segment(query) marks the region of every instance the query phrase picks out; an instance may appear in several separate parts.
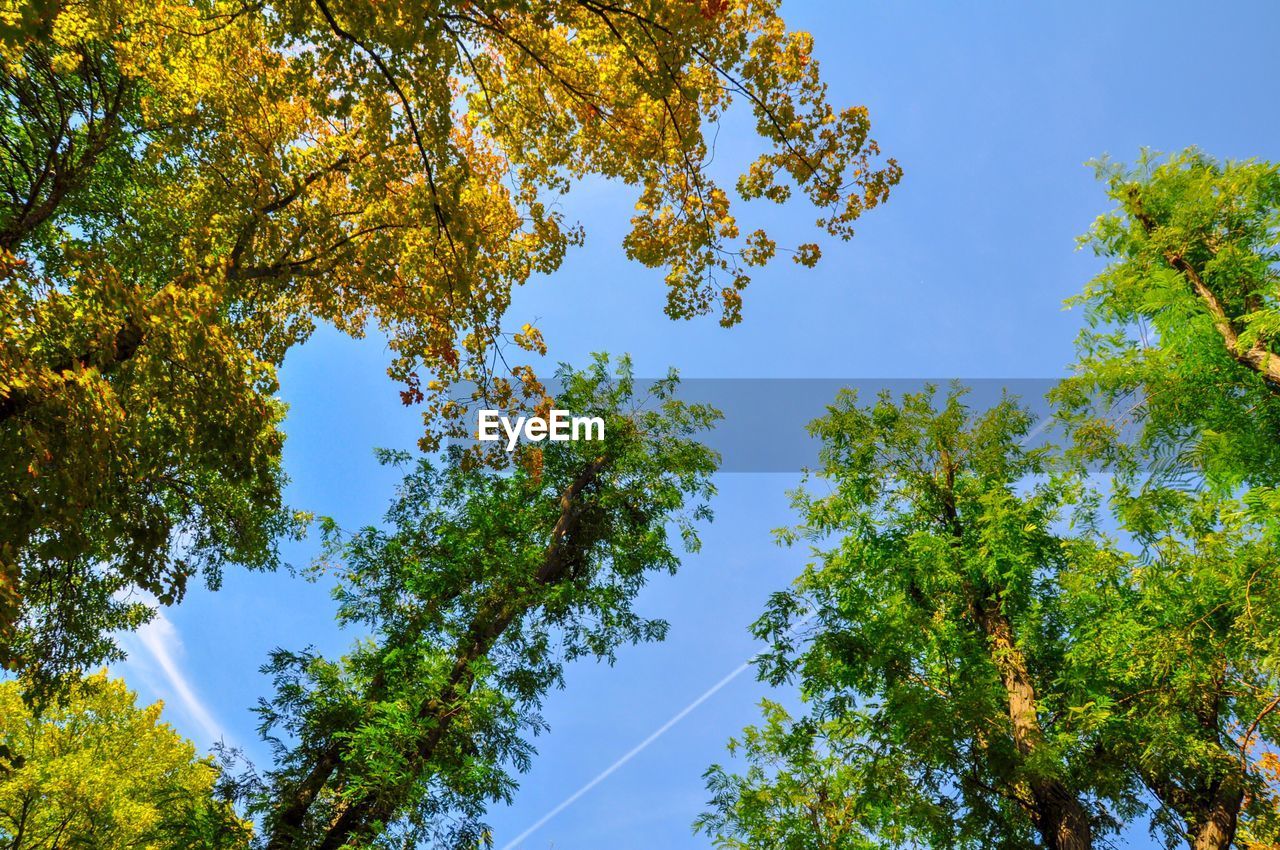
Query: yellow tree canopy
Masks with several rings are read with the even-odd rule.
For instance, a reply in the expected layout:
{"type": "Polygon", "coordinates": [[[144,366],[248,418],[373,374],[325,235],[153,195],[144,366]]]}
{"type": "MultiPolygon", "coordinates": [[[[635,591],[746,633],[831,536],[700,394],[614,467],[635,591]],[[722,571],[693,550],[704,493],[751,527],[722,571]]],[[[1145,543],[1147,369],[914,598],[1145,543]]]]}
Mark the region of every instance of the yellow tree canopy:
{"type": "MultiPolygon", "coordinates": [[[[542,391],[531,371],[518,364],[497,375],[488,366],[503,343],[541,352],[545,343],[535,327],[504,337],[502,322],[514,286],[556,268],[584,231],[556,211],[555,198],[585,176],[612,178],[636,189],[625,249],[630,258],[664,271],[671,317],[717,313],[725,326],[739,321],[749,271],[778,253],[769,233],[740,226],[730,197],[782,201],[802,193],[816,210],[818,229],[846,239],[860,214],[884,200],[902,172],[870,139],[867,111],[831,105],[807,33],[788,30],[770,0],[390,2],[363,0],[84,0],[0,5],[0,455],[0,652],[12,663],[62,669],[110,655],[102,630],[143,616],[113,601],[118,590],[139,585],[168,603],[180,598],[188,577],[202,568],[215,579],[224,562],[271,567],[275,540],[294,525],[281,506],[275,367],[322,321],[358,337],[372,326],[387,336],[405,403],[425,405],[427,449],[460,413],[444,394],[459,379],[477,379],[495,405],[542,391]],[[730,192],[708,173],[714,125],[735,99],[753,114],[761,150],[730,192]]],[[[794,247],[797,263],[817,263],[818,245],[794,247]]]]}
{"type": "Polygon", "coordinates": [[[212,793],[221,773],[209,759],[197,759],[194,746],[161,720],[161,702],[140,708],[123,682],[98,673],[72,685],[66,702],[35,717],[21,697],[17,682],[0,682],[0,843],[10,850],[37,850],[65,846],[80,846],[87,841],[100,850],[123,850],[137,848],[227,848],[246,845],[250,828],[212,793]]]}

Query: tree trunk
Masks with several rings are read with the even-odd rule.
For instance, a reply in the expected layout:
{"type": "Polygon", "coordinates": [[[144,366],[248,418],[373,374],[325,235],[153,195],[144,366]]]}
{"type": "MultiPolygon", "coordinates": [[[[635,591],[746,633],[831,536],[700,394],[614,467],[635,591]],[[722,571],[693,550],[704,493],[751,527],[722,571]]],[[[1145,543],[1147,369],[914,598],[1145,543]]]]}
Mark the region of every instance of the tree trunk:
{"type": "MultiPolygon", "coordinates": [[[[1006,694],[1006,704],[1015,745],[1024,760],[1041,745],[1043,736],[1038,717],[1036,692],[1025,657],[1017,645],[1012,625],[1002,609],[998,592],[983,593],[970,586],[968,590],[970,615],[987,640],[990,656],[998,671],[1006,694]]],[[[1088,814],[1073,792],[1054,776],[1030,775],[1027,780],[1035,810],[1034,822],[1048,850],[1092,850],[1092,829],[1088,814]]],[[[954,492],[956,467],[946,446],[939,446],[939,488],[943,509],[943,520],[953,537],[953,545],[963,546],[964,529],[957,509],[954,492]]]]}
{"type": "MultiPolygon", "coordinates": [[[[1044,738],[1038,721],[1036,693],[1023,655],[1016,645],[1011,624],[1000,609],[998,602],[980,599],[974,605],[976,618],[989,641],[991,656],[998,670],[1006,693],[1008,713],[1012,726],[1015,746],[1024,757],[1031,755],[1044,738]]],[[[1028,782],[1036,810],[1036,826],[1048,850],[1090,850],[1092,843],[1091,825],[1086,811],[1074,794],[1059,780],[1050,776],[1032,776],[1028,782]]]]}
{"type": "Polygon", "coordinates": [[[1238,823],[1238,816],[1243,800],[1243,792],[1233,777],[1225,779],[1218,784],[1213,795],[1212,803],[1202,816],[1190,825],[1189,843],[1192,850],[1229,850],[1234,839],[1238,823]]]}

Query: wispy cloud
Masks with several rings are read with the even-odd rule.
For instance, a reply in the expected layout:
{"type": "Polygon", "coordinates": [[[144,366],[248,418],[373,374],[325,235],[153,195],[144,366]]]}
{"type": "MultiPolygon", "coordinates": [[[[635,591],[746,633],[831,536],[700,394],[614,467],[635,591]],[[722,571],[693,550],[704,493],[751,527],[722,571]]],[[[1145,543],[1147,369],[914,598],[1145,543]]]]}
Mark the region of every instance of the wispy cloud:
{"type": "Polygon", "coordinates": [[[137,651],[129,651],[130,658],[126,665],[132,666],[137,662],[148,662],[139,671],[161,698],[166,698],[167,703],[175,705],[183,715],[199,728],[209,743],[225,738],[222,725],[215,719],[212,711],[199,696],[184,668],[182,661],[185,653],[180,633],[162,611],[157,611],[156,616],[132,635],[125,636],[123,643],[131,650],[140,650],[147,658],[139,659],[137,651]]]}

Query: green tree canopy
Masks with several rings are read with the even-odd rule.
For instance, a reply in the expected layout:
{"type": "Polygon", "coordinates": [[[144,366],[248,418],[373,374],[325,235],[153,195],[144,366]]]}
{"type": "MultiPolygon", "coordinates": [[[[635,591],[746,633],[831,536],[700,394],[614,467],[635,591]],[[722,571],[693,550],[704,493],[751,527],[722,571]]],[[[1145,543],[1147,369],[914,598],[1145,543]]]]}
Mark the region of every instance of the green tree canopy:
{"type": "Polygon", "coordinates": [[[775,682],[795,679],[811,710],[796,721],[771,710],[764,726],[748,731],[744,773],[714,767],[707,776],[715,797],[701,823],[723,847],[1003,846],[1090,847],[1121,824],[1137,825],[1144,816],[1166,845],[1205,850],[1276,845],[1280,818],[1276,755],[1280,732],[1280,588],[1276,490],[1277,384],[1272,373],[1278,172],[1270,163],[1219,163],[1193,150],[1161,162],[1147,156],[1136,170],[1101,166],[1118,209],[1098,220],[1088,240],[1111,262],[1076,301],[1088,309],[1077,371],[1052,393],[1073,448],[1022,448],[1028,420],[1007,402],[981,415],[966,410],[954,394],[936,409],[928,395],[862,409],[847,395],[813,428],[824,440],[821,477],[831,494],[798,496],[803,524],[783,538],[813,540],[815,561],[756,626],[771,643],[760,670],[775,682]],[[1085,485],[1099,462],[1110,487],[1107,495],[1085,485]]]}
{"type": "MultiPolygon", "coordinates": [[[[864,768],[875,769],[870,762],[856,763],[844,754],[843,718],[819,723],[808,717],[795,722],[779,703],[763,701],[764,725],[748,727],[728,744],[729,755],[742,759],[748,767],[741,775],[714,764],[704,776],[712,796],[709,809],[695,821],[695,828],[708,834],[715,846],[727,850],[869,850],[877,846],[874,809],[894,805],[888,797],[871,804],[868,793],[878,782],[862,773],[864,768]]],[[[911,793],[905,786],[896,793],[900,802],[911,793]]]]}
{"type": "Polygon", "coordinates": [[[604,358],[582,372],[561,371],[562,401],[576,412],[605,419],[604,441],[543,442],[509,473],[468,462],[460,450],[441,468],[421,461],[408,472],[383,528],[372,527],[345,534],[331,526],[326,559],[339,571],[339,620],[365,629],[369,636],[340,660],[280,649],[270,659],[276,694],[260,706],[264,733],[276,746],[277,762],[249,809],[263,816],[265,848],[412,846],[416,840],[471,847],[485,835],[480,819],[489,803],[508,798],[533,752],[528,736],[544,726],[537,712],[547,689],[562,686],[562,664],[582,655],[611,661],[619,644],[660,639],[667,627],[634,611],[634,598],[653,571],[674,572],[679,563],[669,536],[675,530],[688,548],[697,545],[694,522],[710,518],[706,503],[717,458],[691,439],[718,417],[713,410],[674,399],[675,377],[655,385],[647,401],[636,396],[628,362],[622,361],[615,376],[604,358]]]}
{"type": "Polygon", "coordinates": [[[1147,153],[1132,170],[1103,161],[1098,168],[1118,209],[1100,218],[1086,239],[1110,264],[1073,302],[1084,305],[1090,325],[1080,337],[1077,373],[1053,393],[1081,464],[1100,461],[1112,484],[1107,523],[1117,528],[1123,542],[1104,560],[1071,576],[1073,656],[1080,674],[1095,678],[1107,743],[1158,801],[1157,820],[1171,843],[1185,840],[1194,848],[1226,848],[1244,834],[1254,843],[1276,842],[1277,784],[1266,762],[1280,733],[1273,716],[1280,703],[1280,661],[1276,641],[1276,534],[1280,391],[1275,365],[1277,225],[1280,220],[1280,170],[1266,162],[1220,162],[1194,149],[1165,159],[1147,153]]]}
{"type": "Polygon", "coordinates": [[[1099,218],[1085,241],[1110,263],[1071,303],[1084,306],[1089,326],[1080,336],[1077,374],[1055,393],[1064,413],[1071,415],[1075,437],[1087,453],[1114,461],[1112,469],[1127,476],[1153,471],[1167,476],[1203,478],[1227,490],[1243,483],[1274,485],[1280,480],[1280,361],[1276,353],[1280,319],[1276,265],[1280,240],[1280,168],[1264,161],[1220,162],[1193,149],[1165,160],[1148,154],[1132,169],[1104,161],[1097,168],[1118,208],[1099,218]],[[1128,450],[1115,445],[1118,437],[1136,428],[1138,439],[1128,450]]]}
{"type": "MultiPolygon", "coordinates": [[[[849,796],[832,802],[860,827],[829,847],[1019,847],[1084,848],[1113,825],[1113,802],[1129,787],[1092,748],[1087,729],[1074,721],[1083,695],[1062,667],[1066,646],[1057,576],[1068,567],[1073,549],[1090,544],[1054,530],[1078,486],[1071,478],[1047,474],[1045,451],[1022,446],[1033,419],[1009,400],[983,413],[968,409],[958,388],[939,400],[934,390],[862,406],[853,392],[845,392],[811,430],[823,440],[818,486],[803,488],[794,496],[803,523],[781,533],[785,542],[811,541],[814,559],[788,592],[778,593],[754,630],[771,644],[760,659],[761,676],[777,684],[794,679],[811,710],[820,745],[844,761],[832,778],[849,796]]],[[[755,795],[778,796],[795,780],[793,759],[778,771],[749,771],[747,787],[718,801],[706,824],[723,846],[734,847],[756,829],[742,818],[755,795]]],[[[798,817],[778,842],[804,848],[808,826],[798,817]]],[[[724,771],[712,771],[713,787],[724,787],[724,771]]],[[[787,725],[769,724],[778,736],[792,734],[787,725]]]]}
{"type": "Polygon", "coordinates": [[[1070,638],[1062,674],[1090,698],[1075,709],[1099,742],[1157,800],[1152,827],[1170,847],[1186,844],[1195,850],[1225,850],[1246,832],[1256,841],[1275,842],[1280,836],[1279,785],[1268,772],[1266,756],[1280,740],[1280,613],[1280,535],[1274,520],[1234,498],[1153,488],[1132,499],[1120,492],[1112,502],[1127,547],[1107,540],[1060,578],[1065,598],[1063,625],[1070,638]]]}

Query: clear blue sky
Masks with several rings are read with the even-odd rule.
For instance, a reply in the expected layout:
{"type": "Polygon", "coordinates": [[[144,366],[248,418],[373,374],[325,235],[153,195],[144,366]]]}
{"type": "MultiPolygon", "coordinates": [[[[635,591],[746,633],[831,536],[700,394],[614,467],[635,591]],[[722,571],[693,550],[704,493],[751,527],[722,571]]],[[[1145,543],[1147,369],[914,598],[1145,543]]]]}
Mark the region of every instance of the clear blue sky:
{"type": "MultiPolygon", "coordinates": [[[[850,244],[824,244],[825,260],[813,271],[783,262],[759,275],[747,294],[745,322],[728,332],[709,320],[673,324],[663,316],[661,274],[628,263],[618,247],[634,198],[625,188],[592,184],[566,202],[566,212],[588,224],[588,245],[570,255],[561,271],[520,291],[509,317],[511,326],[537,319],[557,359],[581,363],[591,351],[631,352],[641,375],[656,375],[672,365],[692,377],[1052,377],[1069,363],[1079,318],[1060,306],[1099,266],[1074,240],[1107,205],[1084,162],[1103,153],[1131,161],[1142,145],[1168,151],[1195,144],[1218,156],[1280,159],[1280,121],[1273,103],[1280,74],[1280,5],[1273,3],[870,3],[782,0],[788,22],[813,32],[833,100],[870,106],[875,135],[907,172],[890,203],[867,217],[850,244]]],[[[622,651],[616,668],[577,663],[545,707],[552,731],[538,741],[540,754],[512,806],[491,813],[497,846],[504,846],[674,716],[756,650],[746,631],[768,592],[785,584],[802,566],[803,552],[777,550],[768,531],[792,520],[784,494],[790,475],[721,475],[716,521],[677,577],[656,580],[639,602],[645,613],[670,619],[669,641],[622,651]]],[[[256,670],[274,645],[342,652],[350,638],[335,631],[326,589],[289,576],[232,573],[219,594],[198,591],[142,636],[129,639],[134,657],[119,668],[145,700],[163,698],[169,720],[203,746],[219,734],[267,764],[249,709],[268,684],[256,670]]],[[[286,455],[292,504],[354,524],[377,520],[396,480],[372,461],[372,446],[411,447],[419,431],[418,413],[403,409],[384,373],[387,354],[378,340],[352,342],[324,331],[288,361],[281,380],[290,411],[286,455]]],[[[754,718],[764,689],[747,674],[734,680],[527,839],[529,850],[614,850],[707,847],[688,827],[706,799],[699,774],[722,757],[724,740],[754,718]]],[[[747,152],[744,124],[730,122],[721,133],[717,163],[727,173],[747,152]]],[[[800,242],[813,215],[799,203],[783,211],[751,208],[800,242]]],[[[307,543],[288,552],[303,564],[314,548],[307,543]]]]}

